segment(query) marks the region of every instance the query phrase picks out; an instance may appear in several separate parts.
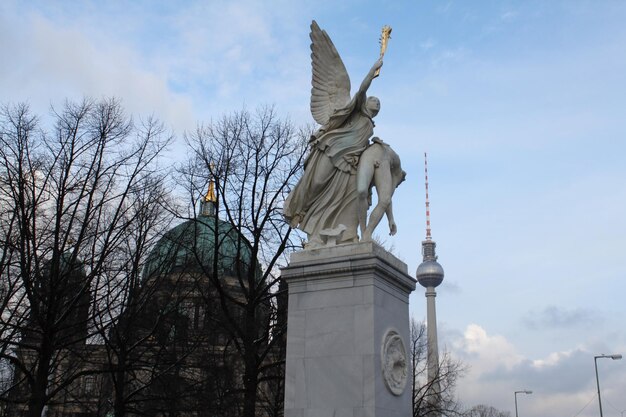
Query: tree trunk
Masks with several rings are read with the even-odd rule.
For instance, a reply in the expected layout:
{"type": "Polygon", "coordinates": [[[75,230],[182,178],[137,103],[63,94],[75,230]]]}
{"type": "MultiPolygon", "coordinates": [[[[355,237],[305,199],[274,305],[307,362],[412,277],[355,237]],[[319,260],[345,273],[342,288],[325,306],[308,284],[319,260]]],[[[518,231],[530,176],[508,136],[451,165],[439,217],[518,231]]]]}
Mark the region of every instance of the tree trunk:
{"type": "Polygon", "coordinates": [[[255,365],[255,358],[250,358],[253,360],[246,360],[244,379],[244,400],[243,417],[255,417],[256,404],[257,400],[258,371],[255,365]]]}

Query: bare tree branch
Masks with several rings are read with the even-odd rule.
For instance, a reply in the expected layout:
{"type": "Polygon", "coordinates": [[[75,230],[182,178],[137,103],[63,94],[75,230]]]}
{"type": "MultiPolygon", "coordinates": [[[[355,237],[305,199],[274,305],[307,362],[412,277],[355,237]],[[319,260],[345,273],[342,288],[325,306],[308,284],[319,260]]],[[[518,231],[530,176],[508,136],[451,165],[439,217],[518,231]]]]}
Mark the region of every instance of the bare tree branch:
{"type": "Polygon", "coordinates": [[[13,383],[0,396],[5,401],[12,402],[32,416],[39,417],[46,406],[74,401],[69,394],[85,376],[103,374],[102,363],[94,363],[89,346],[103,338],[114,319],[116,303],[107,301],[123,299],[124,280],[129,278],[124,268],[133,261],[133,253],[127,249],[129,231],[139,226],[141,218],[137,194],[150,183],[162,181],[163,175],[158,173],[158,157],[172,139],[156,120],[148,119],[139,127],[128,117],[116,99],[87,100],[66,103],[52,113],[57,123],[52,131],[39,130],[36,117],[31,116],[26,105],[4,106],[0,112],[0,199],[2,206],[0,216],[2,307],[0,318],[0,360],[11,365],[13,383]]]}

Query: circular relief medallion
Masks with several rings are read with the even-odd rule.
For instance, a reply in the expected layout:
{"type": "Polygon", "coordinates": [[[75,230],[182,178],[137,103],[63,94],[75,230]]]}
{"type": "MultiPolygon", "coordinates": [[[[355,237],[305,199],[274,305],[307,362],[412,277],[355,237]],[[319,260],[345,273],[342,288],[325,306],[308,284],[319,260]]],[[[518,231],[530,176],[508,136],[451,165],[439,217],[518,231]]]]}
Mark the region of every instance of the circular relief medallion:
{"type": "Polygon", "coordinates": [[[405,346],[402,338],[396,329],[389,329],[386,333],[383,338],[381,357],[382,365],[382,374],[385,384],[392,394],[398,396],[402,394],[406,386],[408,378],[408,361],[405,346]]]}

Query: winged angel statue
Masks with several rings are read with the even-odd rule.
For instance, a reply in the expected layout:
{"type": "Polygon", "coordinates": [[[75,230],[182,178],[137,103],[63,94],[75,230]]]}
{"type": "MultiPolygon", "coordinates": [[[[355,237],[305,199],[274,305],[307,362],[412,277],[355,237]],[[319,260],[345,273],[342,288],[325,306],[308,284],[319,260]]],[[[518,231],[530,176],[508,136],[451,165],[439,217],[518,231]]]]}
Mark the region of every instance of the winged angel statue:
{"type": "Polygon", "coordinates": [[[374,123],[372,119],[377,115],[380,109],[380,101],[375,97],[367,97],[366,93],[382,64],[382,55],[373,65],[354,96],[350,97],[350,80],[343,62],[329,36],[313,20],[311,27],[312,86],[310,107],[313,117],[321,126],[310,138],[310,152],[305,162],[303,176],[289,195],[284,205],[284,215],[292,227],[297,227],[308,234],[307,249],[326,245],[330,236],[334,243],[346,243],[358,241],[357,229],[359,222],[357,213],[359,204],[356,180],[359,160],[373,134],[374,123]]]}

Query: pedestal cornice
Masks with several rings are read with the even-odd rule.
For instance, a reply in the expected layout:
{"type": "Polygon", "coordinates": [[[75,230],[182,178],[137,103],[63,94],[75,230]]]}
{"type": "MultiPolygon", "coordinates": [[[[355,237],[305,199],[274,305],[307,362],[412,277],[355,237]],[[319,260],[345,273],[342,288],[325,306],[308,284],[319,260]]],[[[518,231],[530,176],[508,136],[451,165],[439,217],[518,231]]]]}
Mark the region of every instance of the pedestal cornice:
{"type": "Polygon", "coordinates": [[[360,278],[369,278],[373,275],[389,282],[409,293],[415,290],[417,281],[409,275],[407,265],[380,246],[372,242],[364,242],[302,251],[291,254],[289,266],[282,269],[282,277],[289,283],[296,282],[300,280],[319,280],[336,279],[343,276],[352,277],[356,280],[360,278]]]}

